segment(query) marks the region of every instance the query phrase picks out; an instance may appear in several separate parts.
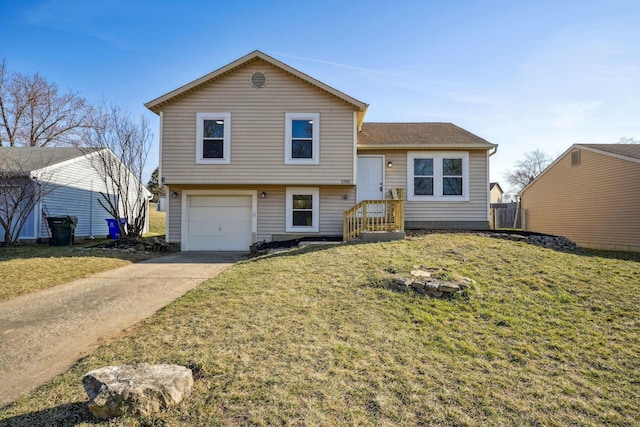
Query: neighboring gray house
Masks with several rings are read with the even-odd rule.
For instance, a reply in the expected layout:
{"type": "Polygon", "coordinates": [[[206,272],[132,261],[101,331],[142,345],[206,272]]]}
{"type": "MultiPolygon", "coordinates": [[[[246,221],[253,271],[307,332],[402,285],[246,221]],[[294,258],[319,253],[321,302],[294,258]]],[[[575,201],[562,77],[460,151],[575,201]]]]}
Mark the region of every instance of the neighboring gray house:
{"type": "MultiPolygon", "coordinates": [[[[111,218],[98,201],[101,197],[100,192],[109,193],[104,181],[91,163],[93,157],[104,154],[104,150],[115,162],[120,160],[108,149],[92,149],[68,147],[0,147],[0,169],[10,164],[19,167],[29,179],[40,182],[52,189],[33,209],[20,233],[20,241],[30,242],[42,238],[49,238],[48,225],[43,215],[50,216],[77,216],[78,222],[75,231],[75,238],[104,237],[109,235],[106,218],[111,218]]],[[[143,202],[147,204],[151,194],[143,187],[143,202]]],[[[4,230],[0,229],[0,241],[4,240],[4,230]]]]}

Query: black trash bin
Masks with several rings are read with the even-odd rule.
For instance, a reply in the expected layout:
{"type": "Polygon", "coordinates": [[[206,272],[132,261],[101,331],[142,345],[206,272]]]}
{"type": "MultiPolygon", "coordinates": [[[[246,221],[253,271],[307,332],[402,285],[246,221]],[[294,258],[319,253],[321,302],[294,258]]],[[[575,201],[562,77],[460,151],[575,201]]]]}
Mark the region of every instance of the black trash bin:
{"type": "Polygon", "coordinates": [[[78,219],[74,216],[58,216],[54,217],[47,217],[48,224],[51,230],[52,240],[51,244],[58,246],[72,245],[74,241],[76,227],[78,219]]]}

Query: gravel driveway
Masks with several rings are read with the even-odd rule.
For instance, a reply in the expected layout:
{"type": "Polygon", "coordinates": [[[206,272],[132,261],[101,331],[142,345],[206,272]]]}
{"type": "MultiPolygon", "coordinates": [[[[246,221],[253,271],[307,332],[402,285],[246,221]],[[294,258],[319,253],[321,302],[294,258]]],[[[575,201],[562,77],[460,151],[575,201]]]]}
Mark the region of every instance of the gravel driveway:
{"type": "Polygon", "coordinates": [[[182,252],[108,271],[51,288],[0,302],[0,408],[71,367],[76,361],[90,353],[101,345],[126,334],[125,330],[163,307],[209,278],[213,277],[241,259],[243,254],[232,252],[182,252]]]}

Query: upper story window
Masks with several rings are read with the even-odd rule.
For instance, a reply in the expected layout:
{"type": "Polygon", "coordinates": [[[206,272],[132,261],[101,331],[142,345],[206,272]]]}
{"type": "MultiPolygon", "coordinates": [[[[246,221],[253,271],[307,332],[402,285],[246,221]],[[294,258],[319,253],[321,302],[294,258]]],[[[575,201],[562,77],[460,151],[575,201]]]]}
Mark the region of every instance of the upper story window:
{"type": "Polygon", "coordinates": [[[231,114],[224,112],[210,112],[206,113],[197,113],[196,148],[196,163],[209,164],[226,164],[230,163],[230,142],[231,114]]]}
{"type": "Polygon", "coordinates": [[[285,164],[319,164],[319,113],[285,113],[285,164]]]}
{"type": "Polygon", "coordinates": [[[469,201],[469,157],[468,152],[407,152],[407,201],[425,201],[429,200],[440,201],[469,201]]]}

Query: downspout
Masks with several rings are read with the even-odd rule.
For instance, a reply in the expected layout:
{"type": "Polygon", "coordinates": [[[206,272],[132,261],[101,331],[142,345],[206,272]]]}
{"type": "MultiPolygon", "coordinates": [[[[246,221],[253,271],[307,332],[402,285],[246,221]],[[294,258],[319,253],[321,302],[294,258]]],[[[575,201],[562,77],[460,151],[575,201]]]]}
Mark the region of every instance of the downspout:
{"type": "Polygon", "coordinates": [[[94,240],[95,238],[93,234],[92,222],[93,218],[93,178],[90,182],[89,206],[89,228],[90,234],[89,238],[90,240],[94,240]]]}

